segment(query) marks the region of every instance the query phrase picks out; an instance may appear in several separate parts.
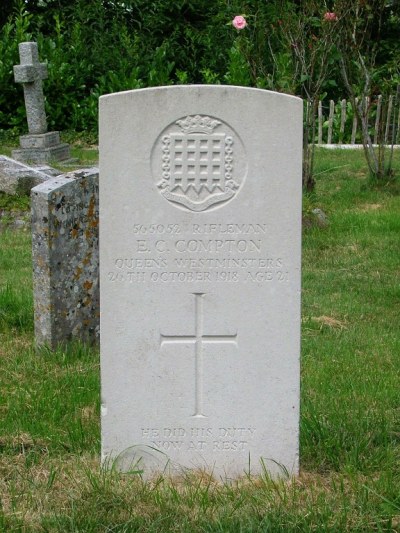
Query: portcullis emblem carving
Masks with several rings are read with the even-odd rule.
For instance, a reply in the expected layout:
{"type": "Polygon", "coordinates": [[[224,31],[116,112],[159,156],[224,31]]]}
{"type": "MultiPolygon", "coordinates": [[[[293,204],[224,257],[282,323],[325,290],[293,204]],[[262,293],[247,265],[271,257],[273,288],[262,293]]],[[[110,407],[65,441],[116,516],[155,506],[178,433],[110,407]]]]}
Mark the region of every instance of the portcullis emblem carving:
{"type": "Polygon", "coordinates": [[[227,202],[235,197],[243,181],[246,170],[246,164],[243,145],[238,136],[227,124],[218,119],[203,115],[185,117],[173,123],[163,131],[153,147],[152,160],[153,172],[158,190],[165,199],[173,203],[195,212],[205,211],[214,206],[220,205],[227,202]]]}

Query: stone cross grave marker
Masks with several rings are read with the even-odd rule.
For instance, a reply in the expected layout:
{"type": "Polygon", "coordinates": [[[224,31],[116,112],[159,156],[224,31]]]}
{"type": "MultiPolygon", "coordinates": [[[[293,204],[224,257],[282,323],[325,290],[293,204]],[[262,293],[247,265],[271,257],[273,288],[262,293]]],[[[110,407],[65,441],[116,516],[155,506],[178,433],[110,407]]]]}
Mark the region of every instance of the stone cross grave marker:
{"type": "Polygon", "coordinates": [[[14,78],[16,83],[22,83],[23,85],[25,103],[29,134],[20,137],[20,141],[21,149],[14,150],[12,154],[15,159],[22,161],[28,161],[42,163],[52,159],[59,160],[68,159],[70,155],[68,144],[60,142],[59,132],[55,131],[51,132],[47,132],[47,122],[45,110],[45,102],[42,81],[48,77],[47,66],[39,61],[37,42],[24,42],[19,44],[20,65],[14,65],[14,78]]]}
{"type": "Polygon", "coordinates": [[[37,42],[26,42],[19,45],[20,60],[21,64],[14,66],[14,72],[15,82],[23,84],[24,96],[29,133],[34,134],[42,134],[47,132],[47,123],[45,111],[45,104],[42,80],[46,79],[48,75],[46,64],[39,62],[37,42]]]}
{"type": "Polygon", "coordinates": [[[281,465],[291,473],[298,471],[301,204],[302,101],[294,97],[256,89],[216,86],[180,86],[123,92],[100,98],[100,249],[102,416],[102,457],[105,464],[115,463],[119,469],[142,468],[146,475],[166,470],[172,473],[188,468],[204,468],[219,477],[230,478],[247,473],[260,474],[265,464],[272,474],[279,474],[281,465]]]}

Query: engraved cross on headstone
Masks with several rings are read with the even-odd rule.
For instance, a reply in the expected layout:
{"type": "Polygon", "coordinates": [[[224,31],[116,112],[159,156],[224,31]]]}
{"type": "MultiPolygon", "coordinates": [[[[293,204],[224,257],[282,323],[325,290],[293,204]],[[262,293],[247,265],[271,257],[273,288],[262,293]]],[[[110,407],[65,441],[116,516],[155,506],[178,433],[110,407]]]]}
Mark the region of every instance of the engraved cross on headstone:
{"type": "Polygon", "coordinates": [[[26,111],[29,133],[32,134],[42,134],[47,132],[47,123],[45,111],[45,103],[42,84],[42,80],[47,78],[47,68],[45,64],[39,62],[37,42],[24,42],[19,44],[20,65],[14,65],[14,76],[15,82],[23,84],[26,111]]]}
{"type": "Polygon", "coordinates": [[[195,335],[165,335],[161,334],[161,347],[165,344],[191,344],[195,345],[195,412],[193,416],[199,418],[204,418],[203,409],[203,344],[224,344],[228,343],[237,344],[237,333],[233,335],[205,335],[203,332],[203,301],[204,293],[193,293],[195,300],[195,335]]]}

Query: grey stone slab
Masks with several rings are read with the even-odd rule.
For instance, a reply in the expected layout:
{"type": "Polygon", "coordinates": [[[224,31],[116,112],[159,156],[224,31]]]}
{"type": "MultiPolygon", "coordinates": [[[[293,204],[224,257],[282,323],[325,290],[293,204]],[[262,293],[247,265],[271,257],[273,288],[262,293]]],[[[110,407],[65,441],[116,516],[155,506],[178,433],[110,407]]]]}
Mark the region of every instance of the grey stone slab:
{"type": "Polygon", "coordinates": [[[31,167],[6,156],[0,156],[0,191],[10,194],[28,194],[33,187],[48,180],[51,167],[47,167],[47,173],[44,169],[31,167]]]}
{"type": "Polygon", "coordinates": [[[26,135],[20,136],[20,144],[21,148],[26,149],[47,148],[59,145],[60,143],[60,135],[58,131],[53,131],[42,134],[34,135],[26,135]]]}
{"type": "Polygon", "coordinates": [[[44,163],[54,161],[61,161],[70,159],[70,148],[68,143],[61,143],[57,145],[44,148],[25,148],[17,149],[12,151],[12,156],[17,160],[32,163],[44,163]]]}
{"type": "Polygon", "coordinates": [[[179,86],[126,92],[100,97],[100,210],[102,438],[102,462],[124,470],[142,468],[146,476],[161,472],[180,472],[186,469],[205,469],[219,477],[230,479],[248,472],[259,475],[265,467],[274,475],[298,472],[300,303],[302,100],[291,96],[255,89],[221,86],[179,86]]]}
{"type": "Polygon", "coordinates": [[[54,177],[58,176],[63,173],[59,170],[55,168],[48,165],[45,165],[42,164],[38,165],[34,165],[36,166],[34,168],[38,171],[42,172],[50,177],[54,177]]]}
{"type": "Polygon", "coordinates": [[[98,266],[98,169],[87,169],[51,179],[33,189],[31,193],[34,302],[35,320],[35,338],[38,345],[47,344],[53,349],[59,344],[76,338],[82,341],[96,342],[99,334],[99,289],[98,266]]]}

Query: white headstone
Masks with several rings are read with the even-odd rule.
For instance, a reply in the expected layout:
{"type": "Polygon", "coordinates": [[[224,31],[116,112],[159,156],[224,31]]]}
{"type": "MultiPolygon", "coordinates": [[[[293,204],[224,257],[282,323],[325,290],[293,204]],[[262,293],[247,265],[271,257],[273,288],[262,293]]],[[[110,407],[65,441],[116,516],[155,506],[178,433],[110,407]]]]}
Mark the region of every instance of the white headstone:
{"type": "Polygon", "coordinates": [[[102,460],[124,470],[138,467],[148,475],[155,471],[205,468],[214,475],[229,478],[249,472],[257,475],[265,467],[275,475],[283,467],[293,474],[298,471],[301,206],[302,101],[298,98],[262,90],[227,86],[179,86],[139,90],[104,96],[100,99],[100,223],[102,423],[102,460]]]}

